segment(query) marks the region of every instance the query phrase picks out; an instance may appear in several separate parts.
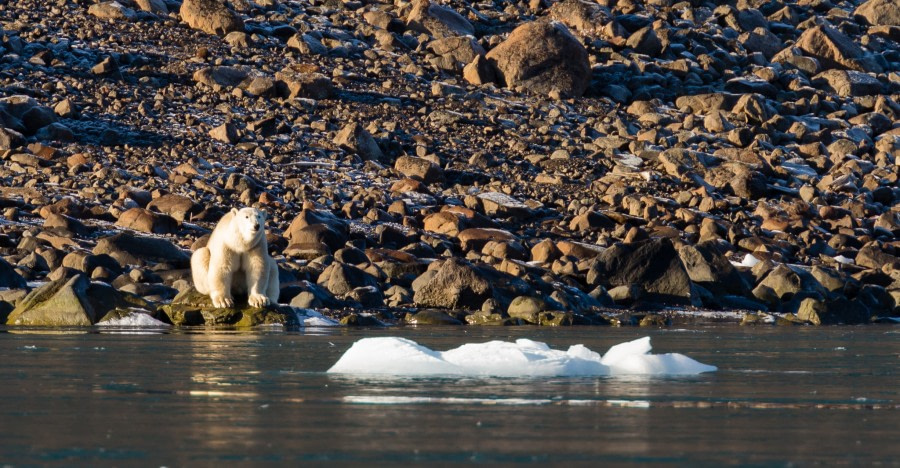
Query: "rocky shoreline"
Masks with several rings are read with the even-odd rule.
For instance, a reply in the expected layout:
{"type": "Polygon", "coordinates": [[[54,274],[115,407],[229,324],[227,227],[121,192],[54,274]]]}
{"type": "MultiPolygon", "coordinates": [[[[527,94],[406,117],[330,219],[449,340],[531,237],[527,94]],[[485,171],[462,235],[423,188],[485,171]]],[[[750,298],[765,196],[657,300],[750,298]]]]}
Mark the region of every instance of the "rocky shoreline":
{"type": "Polygon", "coordinates": [[[91,325],[134,309],[174,324],[245,326],[292,322],[292,310],[316,309],[349,325],[372,326],[387,323],[501,325],[664,325],[713,311],[739,311],[744,323],[821,324],[896,321],[900,312],[900,6],[889,0],[739,0],[735,2],[599,0],[447,2],[342,0],[117,0],[25,0],[0,4],[0,324],[17,325],[91,325]],[[227,209],[241,205],[263,208],[269,215],[269,246],[281,269],[281,306],[267,310],[214,310],[190,287],[189,258],[227,209]]]}

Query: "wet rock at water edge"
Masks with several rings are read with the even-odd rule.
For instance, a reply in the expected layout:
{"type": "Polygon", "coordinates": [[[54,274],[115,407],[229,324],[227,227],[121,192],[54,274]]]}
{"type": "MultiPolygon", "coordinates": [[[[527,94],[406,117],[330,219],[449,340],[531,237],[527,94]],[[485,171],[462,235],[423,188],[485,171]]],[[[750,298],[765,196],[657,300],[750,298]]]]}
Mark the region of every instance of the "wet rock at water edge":
{"type": "Polygon", "coordinates": [[[656,239],[628,244],[619,244],[604,251],[594,261],[587,275],[587,282],[592,285],[603,284],[613,286],[639,285],[646,299],[657,301],[664,304],[699,305],[699,297],[677,251],[668,239],[656,239]]]}
{"type": "Polygon", "coordinates": [[[429,309],[425,309],[412,314],[408,314],[406,318],[406,322],[411,325],[461,325],[464,323],[447,313],[439,310],[429,309]]]}
{"type": "Polygon", "coordinates": [[[154,308],[146,301],[134,295],[121,292],[106,284],[91,282],[86,275],[76,274],[68,278],[62,278],[35,289],[20,301],[7,318],[7,324],[12,325],[37,326],[89,326],[95,324],[110,312],[116,310],[137,309],[155,315],[150,311],[154,308]]]}
{"type": "Polygon", "coordinates": [[[173,325],[180,326],[231,327],[250,327],[266,325],[277,325],[292,326],[299,325],[296,314],[288,307],[276,305],[260,308],[247,306],[247,298],[243,296],[235,296],[235,306],[230,308],[217,308],[213,306],[209,296],[201,294],[192,287],[180,293],[173,299],[171,303],[160,307],[161,313],[165,314],[173,325]]]}

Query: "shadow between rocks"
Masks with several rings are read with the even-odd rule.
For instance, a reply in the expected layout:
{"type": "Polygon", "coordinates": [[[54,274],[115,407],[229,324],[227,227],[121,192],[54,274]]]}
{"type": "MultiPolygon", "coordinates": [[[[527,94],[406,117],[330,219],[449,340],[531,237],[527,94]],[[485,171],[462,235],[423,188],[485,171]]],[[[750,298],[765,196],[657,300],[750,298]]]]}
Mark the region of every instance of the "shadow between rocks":
{"type": "Polygon", "coordinates": [[[127,144],[132,146],[141,147],[158,146],[164,143],[172,141],[172,137],[164,134],[134,128],[134,127],[107,119],[82,117],[81,119],[64,119],[59,121],[72,130],[77,143],[106,146],[119,146],[127,144]]]}

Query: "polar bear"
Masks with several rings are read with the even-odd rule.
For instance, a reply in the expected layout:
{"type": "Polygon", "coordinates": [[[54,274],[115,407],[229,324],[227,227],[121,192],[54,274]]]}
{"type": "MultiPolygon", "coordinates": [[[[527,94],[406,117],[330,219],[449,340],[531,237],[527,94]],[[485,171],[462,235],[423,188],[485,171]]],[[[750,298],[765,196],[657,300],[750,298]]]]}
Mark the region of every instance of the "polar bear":
{"type": "Polygon", "coordinates": [[[195,251],[191,258],[191,267],[194,284],[199,293],[210,295],[214,307],[232,307],[234,303],[232,293],[246,293],[250,307],[262,307],[272,303],[277,303],[280,290],[277,265],[268,253],[264,222],[266,218],[266,212],[252,208],[234,208],[219,221],[212,233],[206,246],[195,251]]]}

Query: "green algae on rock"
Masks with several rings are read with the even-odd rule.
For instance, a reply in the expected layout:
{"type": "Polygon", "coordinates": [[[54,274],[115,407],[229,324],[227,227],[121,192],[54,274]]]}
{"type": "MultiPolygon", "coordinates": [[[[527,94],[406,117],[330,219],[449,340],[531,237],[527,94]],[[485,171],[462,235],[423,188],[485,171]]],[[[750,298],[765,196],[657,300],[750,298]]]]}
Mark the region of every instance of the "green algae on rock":
{"type": "Polygon", "coordinates": [[[91,282],[86,275],[77,274],[69,278],[64,278],[51,282],[32,291],[22,299],[8,317],[6,323],[10,325],[49,326],[89,326],[98,322],[112,311],[134,309],[149,311],[151,307],[149,302],[137,296],[117,290],[107,284],[91,282]]]}
{"type": "Polygon", "coordinates": [[[288,326],[299,325],[295,315],[289,307],[279,306],[270,306],[261,308],[251,307],[247,304],[247,297],[235,296],[235,306],[230,308],[217,308],[213,306],[210,297],[200,293],[192,287],[177,295],[171,303],[160,307],[160,311],[170,320],[173,325],[184,326],[216,326],[249,327],[261,325],[283,325],[288,326]]]}

